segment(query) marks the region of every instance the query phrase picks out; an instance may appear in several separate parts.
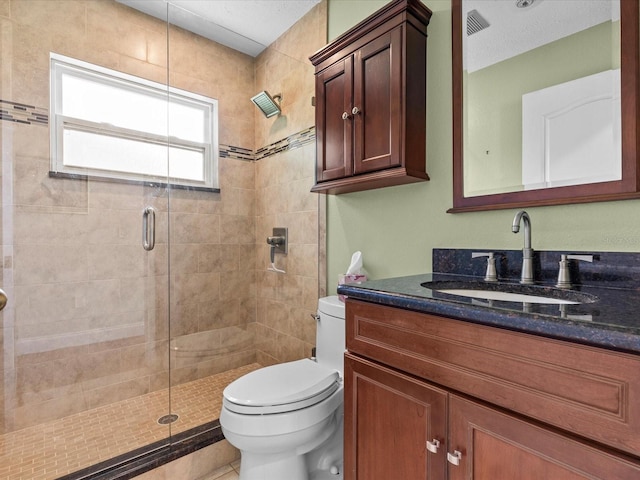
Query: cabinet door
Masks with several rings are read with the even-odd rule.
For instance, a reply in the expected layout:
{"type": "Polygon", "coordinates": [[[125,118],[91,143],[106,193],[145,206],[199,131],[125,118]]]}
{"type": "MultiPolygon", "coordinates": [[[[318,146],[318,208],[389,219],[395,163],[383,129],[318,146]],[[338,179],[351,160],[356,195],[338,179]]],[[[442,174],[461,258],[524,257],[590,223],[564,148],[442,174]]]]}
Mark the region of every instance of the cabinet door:
{"type": "Polygon", "coordinates": [[[458,467],[450,463],[448,476],[452,480],[584,480],[588,479],[627,480],[640,478],[640,465],[632,460],[614,455],[542,427],[476,403],[451,395],[449,399],[449,417],[450,425],[449,452],[460,451],[461,457],[458,467]]]}
{"type": "Polygon", "coordinates": [[[347,57],[316,75],[316,108],[317,182],[331,180],[351,176],[353,172],[353,148],[352,144],[353,128],[353,118],[351,114],[351,108],[353,85],[353,62],[352,57],[347,57]]]}
{"type": "Polygon", "coordinates": [[[398,27],[369,43],[354,54],[354,99],[352,112],[355,132],[354,139],[354,173],[359,174],[401,165],[401,147],[403,113],[402,80],[402,27],[398,27]]]}
{"type": "Polygon", "coordinates": [[[445,455],[446,411],[447,394],[443,391],[430,386],[425,383],[363,359],[345,354],[345,480],[389,480],[393,479],[412,480],[444,480],[446,465],[445,455]],[[440,448],[434,453],[427,451],[427,442],[434,439],[440,442],[440,448]]]}

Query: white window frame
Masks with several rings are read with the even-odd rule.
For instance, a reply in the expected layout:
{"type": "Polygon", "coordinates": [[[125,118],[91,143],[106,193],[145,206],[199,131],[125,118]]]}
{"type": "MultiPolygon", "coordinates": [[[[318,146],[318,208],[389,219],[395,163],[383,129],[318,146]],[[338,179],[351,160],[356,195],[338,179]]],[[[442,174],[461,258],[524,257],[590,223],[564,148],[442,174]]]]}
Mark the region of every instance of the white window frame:
{"type": "Polygon", "coordinates": [[[50,119],[51,175],[56,176],[90,178],[94,177],[129,182],[149,184],[168,184],[179,187],[219,191],[218,178],[218,100],[175,88],[162,84],[57,54],[50,53],[50,119]],[[124,128],[107,123],[98,123],[79,118],[62,115],[62,74],[122,89],[127,89],[143,95],[155,96],[179,104],[195,106],[204,112],[204,142],[197,142],[166,135],[124,128]],[[117,170],[67,165],[64,161],[64,131],[76,131],[165,146],[167,154],[164,159],[167,175],[158,175],[127,171],[123,169],[117,170]],[[198,151],[203,153],[203,170],[201,178],[193,179],[169,177],[169,149],[198,151]]]}

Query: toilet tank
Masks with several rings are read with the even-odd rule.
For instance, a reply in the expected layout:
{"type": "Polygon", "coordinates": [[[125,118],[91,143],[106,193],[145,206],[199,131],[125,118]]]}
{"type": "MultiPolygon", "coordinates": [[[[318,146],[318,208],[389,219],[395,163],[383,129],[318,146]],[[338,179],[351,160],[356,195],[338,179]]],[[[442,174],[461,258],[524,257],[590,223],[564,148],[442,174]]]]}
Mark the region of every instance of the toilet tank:
{"type": "Polygon", "coordinates": [[[345,341],[345,304],[341,302],[337,296],[327,296],[319,299],[318,308],[318,315],[316,335],[316,353],[317,363],[339,371],[341,376],[343,375],[344,355],[346,346],[345,341]]]}

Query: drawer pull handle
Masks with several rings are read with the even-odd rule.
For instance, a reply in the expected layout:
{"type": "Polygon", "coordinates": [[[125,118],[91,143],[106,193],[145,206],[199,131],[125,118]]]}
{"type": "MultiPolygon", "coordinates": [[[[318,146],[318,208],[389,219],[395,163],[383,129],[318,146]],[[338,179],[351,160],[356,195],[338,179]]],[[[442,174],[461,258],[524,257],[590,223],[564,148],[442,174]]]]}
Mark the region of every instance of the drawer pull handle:
{"type": "Polygon", "coordinates": [[[361,110],[357,107],[353,107],[352,112],[353,115],[357,115],[361,113],[361,110]]]}
{"type": "Polygon", "coordinates": [[[438,453],[438,450],[440,446],[440,442],[436,439],[431,440],[433,441],[427,441],[426,443],[426,447],[428,451],[435,454],[438,453]]]}
{"type": "Polygon", "coordinates": [[[343,120],[347,120],[351,117],[350,116],[346,111],[344,113],[343,111],[342,118],[343,120]]]}
{"type": "Polygon", "coordinates": [[[460,451],[456,450],[452,453],[454,454],[448,452],[447,454],[447,458],[448,462],[456,466],[460,466],[460,461],[462,457],[462,453],[460,451]]]}

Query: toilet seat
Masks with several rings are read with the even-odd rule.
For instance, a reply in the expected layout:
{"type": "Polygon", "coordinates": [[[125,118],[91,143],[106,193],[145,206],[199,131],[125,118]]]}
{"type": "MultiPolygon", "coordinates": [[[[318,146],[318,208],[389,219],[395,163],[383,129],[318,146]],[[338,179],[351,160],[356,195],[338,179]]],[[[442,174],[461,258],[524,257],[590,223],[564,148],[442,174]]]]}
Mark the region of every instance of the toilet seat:
{"type": "Polygon", "coordinates": [[[265,367],[250,373],[238,379],[227,386],[223,393],[223,406],[234,413],[252,415],[261,415],[295,411],[316,404],[327,398],[339,388],[341,383],[339,372],[322,366],[309,358],[297,361],[265,367]]]}

